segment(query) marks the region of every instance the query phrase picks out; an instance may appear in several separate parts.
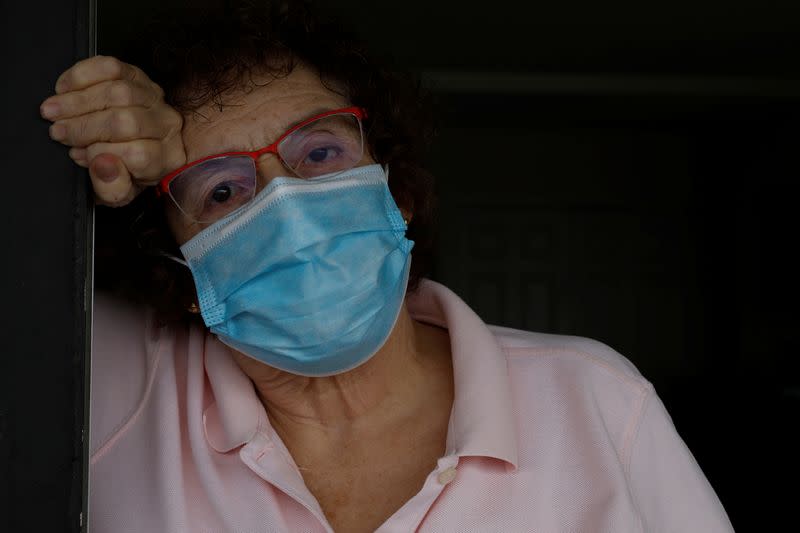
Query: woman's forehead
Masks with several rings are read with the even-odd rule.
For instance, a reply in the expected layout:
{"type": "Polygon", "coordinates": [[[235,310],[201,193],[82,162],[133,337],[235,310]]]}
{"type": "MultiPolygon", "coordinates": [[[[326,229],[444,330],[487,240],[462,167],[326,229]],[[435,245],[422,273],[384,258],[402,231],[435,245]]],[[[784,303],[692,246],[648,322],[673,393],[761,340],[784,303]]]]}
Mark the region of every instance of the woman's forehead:
{"type": "Polygon", "coordinates": [[[343,95],[332,91],[324,85],[315,71],[298,65],[291,73],[284,77],[276,77],[265,74],[253,77],[253,82],[223,96],[222,105],[209,103],[184,116],[183,137],[189,161],[217,153],[232,151],[254,150],[270,144],[291,126],[321,110],[347,106],[348,102],[343,95]]]}

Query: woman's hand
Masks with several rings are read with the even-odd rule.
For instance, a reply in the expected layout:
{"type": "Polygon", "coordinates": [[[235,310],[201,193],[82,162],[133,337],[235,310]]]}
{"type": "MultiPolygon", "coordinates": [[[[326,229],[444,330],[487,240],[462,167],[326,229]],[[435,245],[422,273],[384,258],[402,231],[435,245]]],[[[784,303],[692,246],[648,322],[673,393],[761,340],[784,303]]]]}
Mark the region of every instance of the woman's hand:
{"type": "Polygon", "coordinates": [[[119,206],[129,203],[147,186],[155,185],[164,174],[184,164],[186,159],[181,133],[183,117],[173,108],[165,103],[163,90],[148,78],[144,72],[136,67],[109,56],[96,56],[78,62],[60,75],[55,86],[55,95],[48,98],[41,105],[42,117],[55,122],[50,128],[50,137],[70,147],[69,155],[78,164],[88,168],[97,201],[104,205],[119,206]]]}

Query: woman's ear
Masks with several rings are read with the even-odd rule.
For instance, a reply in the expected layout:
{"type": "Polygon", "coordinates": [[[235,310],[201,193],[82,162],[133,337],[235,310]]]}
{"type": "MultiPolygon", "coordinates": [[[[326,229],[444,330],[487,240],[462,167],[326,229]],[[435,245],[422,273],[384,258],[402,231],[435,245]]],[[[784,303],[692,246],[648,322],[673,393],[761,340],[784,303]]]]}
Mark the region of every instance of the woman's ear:
{"type": "MultiPolygon", "coordinates": [[[[393,192],[392,194],[394,198],[395,202],[398,207],[407,226],[410,224],[413,217],[413,200],[409,197],[399,197],[393,192]],[[411,203],[412,208],[406,207],[407,203],[411,203]]],[[[388,164],[383,165],[388,181],[389,173],[389,168],[388,164]]]]}
{"type": "Polygon", "coordinates": [[[404,207],[398,206],[403,218],[406,223],[406,227],[410,224],[413,217],[413,213],[408,209],[404,207]]]}

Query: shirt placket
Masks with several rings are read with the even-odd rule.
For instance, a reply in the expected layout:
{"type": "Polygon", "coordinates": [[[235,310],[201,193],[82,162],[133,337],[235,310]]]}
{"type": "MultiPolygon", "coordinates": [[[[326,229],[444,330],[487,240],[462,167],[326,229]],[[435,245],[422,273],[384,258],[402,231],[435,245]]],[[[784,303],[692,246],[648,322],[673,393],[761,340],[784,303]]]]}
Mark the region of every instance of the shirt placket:
{"type": "Polygon", "coordinates": [[[422,521],[441,494],[445,488],[457,478],[459,456],[449,455],[438,459],[437,468],[428,475],[421,490],[388,519],[377,529],[375,533],[406,533],[418,530],[422,521]]]}
{"type": "Polygon", "coordinates": [[[240,451],[240,458],[254,473],[286,494],[308,510],[318,522],[321,529],[329,533],[334,533],[316,499],[310,492],[296,467],[284,454],[269,435],[259,431],[240,451]]]}

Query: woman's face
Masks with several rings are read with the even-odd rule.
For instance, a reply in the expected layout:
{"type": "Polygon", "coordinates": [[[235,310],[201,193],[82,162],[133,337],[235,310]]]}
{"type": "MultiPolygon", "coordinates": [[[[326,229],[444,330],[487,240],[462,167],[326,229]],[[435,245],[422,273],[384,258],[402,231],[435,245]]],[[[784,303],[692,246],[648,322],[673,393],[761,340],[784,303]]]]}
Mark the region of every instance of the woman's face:
{"type": "MultiPolygon", "coordinates": [[[[209,155],[232,151],[252,151],[269,145],[291,126],[319,112],[346,107],[351,104],[342,96],[324,87],[314,70],[299,64],[287,77],[273,79],[270,75],[254,76],[255,83],[251,92],[240,91],[228,98],[222,110],[211,103],[184,117],[184,124],[182,132],[187,161],[193,161],[209,155]]],[[[170,200],[165,203],[168,223],[177,243],[181,246],[208,225],[192,221],[184,216],[170,200]]],[[[262,188],[276,176],[292,174],[274,154],[266,154],[258,160],[258,189],[262,188]]],[[[366,153],[359,165],[373,163],[371,157],[366,153]]]]}

